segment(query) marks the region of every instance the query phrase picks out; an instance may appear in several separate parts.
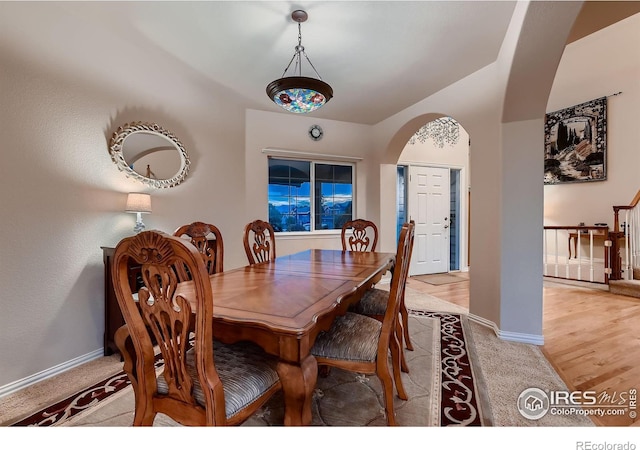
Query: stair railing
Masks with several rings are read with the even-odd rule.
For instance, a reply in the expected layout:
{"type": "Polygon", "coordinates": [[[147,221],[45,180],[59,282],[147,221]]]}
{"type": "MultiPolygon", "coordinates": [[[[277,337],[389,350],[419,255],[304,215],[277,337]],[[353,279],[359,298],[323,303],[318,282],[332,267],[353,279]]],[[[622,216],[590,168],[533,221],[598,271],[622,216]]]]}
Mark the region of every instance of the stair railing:
{"type": "Polygon", "coordinates": [[[612,280],[633,279],[633,268],[638,266],[638,261],[640,261],[640,208],[637,207],[640,202],[640,189],[629,205],[613,206],[614,216],[614,226],[613,230],[610,234],[612,242],[611,251],[611,273],[608,279],[612,280]],[[624,242],[624,261],[620,254],[621,248],[621,242],[624,242]],[[621,226],[620,219],[620,212],[624,210],[624,221],[621,226]]]}
{"type": "Polygon", "coordinates": [[[609,230],[607,226],[544,226],[543,247],[543,275],[548,277],[608,284],[611,271],[610,254],[610,242],[609,230]],[[582,246],[586,238],[588,251],[584,252],[582,246]]]}

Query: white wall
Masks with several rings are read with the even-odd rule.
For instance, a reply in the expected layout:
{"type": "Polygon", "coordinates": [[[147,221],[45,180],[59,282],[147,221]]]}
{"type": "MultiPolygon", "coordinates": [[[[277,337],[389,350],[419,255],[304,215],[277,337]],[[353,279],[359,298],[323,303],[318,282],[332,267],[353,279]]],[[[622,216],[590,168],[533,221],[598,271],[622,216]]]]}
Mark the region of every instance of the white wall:
{"type": "Polygon", "coordinates": [[[151,192],[153,213],[143,217],[148,227],[171,232],[186,221],[203,220],[217,224],[225,237],[225,264],[229,267],[245,264],[241,241],[234,233],[243,226],[245,217],[244,168],[244,107],[188,70],[143,52],[93,23],[80,23],[55,3],[3,2],[0,13],[0,170],[2,218],[0,222],[0,307],[0,387],[74,359],[101,351],[104,327],[102,246],[114,246],[121,238],[132,234],[136,216],[124,212],[127,191],[151,192]],[[157,122],[181,139],[191,157],[193,169],[182,186],[157,192],[125,177],[110,159],[107,146],[111,134],[119,125],[135,120],[157,122]],[[78,57],[85,69],[70,71],[64,60],[78,57]],[[43,59],[33,46],[43,46],[51,57],[43,59]],[[91,47],[78,36],[92,35],[91,47]],[[69,35],[60,30],[74,30],[69,35]]]}
{"type": "Polygon", "coordinates": [[[414,144],[407,143],[404,147],[400,156],[399,162],[408,164],[413,162],[418,163],[423,163],[427,162],[442,166],[448,166],[463,167],[467,168],[468,164],[469,150],[469,135],[461,125],[459,128],[459,139],[457,143],[453,144],[449,144],[445,142],[441,149],[430,137],[424,143],[416,139],[414,144]]]}
{"type": "MultiPolygon", "coordinates": [[[[405,141],[416,129],[416,118],[437,112],[455,117],[468,132],[472,143],[470,151],[471,183],[471,213],[470,264],[472,273],[470,291],[470,313],[509,333],[510,339],[537,342],[542,341],[541,245],[542,189],[535,189],[542,184],[529,176],[518,179],[511,171],[536,171],[525,163],[532,160],[522,153],[531,151],[542,138],[520,145],[513,133],[524,131],[527,138],[532,137],[531,128],[536,126],[535,118],[544,116],[544,93],[549,91],[568,31],[580,8],[580,3],[562,2],[520,2],[517,6],[497,62],[484,68],[379,124],[376,128],[382,162],[389,165],[381,167],[381,178],[390,179],[391,163],[396,160],[405,141]],[[522,210],[521,203],[515,202],[513,192],[522,192],[524,187],[531,208],[522,210]],[[522,294],[514,295],[514,282],[524,281],[522,294]],[[524,267],[520,260],[523,253],[530,256],[530,264],[524,267]],[[523,97],[531,100],[523,105],[520,101],[523,97]],[[526,290],[537,283],[539,288],[526,290]],[[529,92],[537,92],[532,100],[529,92]]],[[[383,245],[388,245],[393,224],[382,214],[383,245]]],[[[392,197],[381,192],[380,203],[383,211],[393,204],[392,197]]],[[[536,169],[542,174],[542,165],[536,169]]]]}
{"type": "MultiPolygon", "coordinates": [[[[270,148],[294,152],[283,156],[295,158],[297,152],[301,153],[298,157],[305,159],[329,158],[333,155],[352,158],[356,165],[354,217],[365,218],[377,222],[378,217],[371,213],[368,208],[367,197],[371,184],[368,180],[370,176],[373,144],[370,135],[371,126],[320,119],[316,119],[311,116],[301,116],[288,113],[275,113],[247,109],[246,118],[245,178],[247,195],[245,217],[246,222],[256,219],[268,220],[268,171],[267,154],[262,150],[270,148]],[[324,132],[322,139],[314,142],[308,135],[309,128],[315,124],[320,125],[324,132]]],[[[312,247],[341,249],[340,231],[336,230],[321,236],[298,233],[278,234],[277,255],[285,255],[312,247]]]]}
{"type": "Polygon", "coordinates": [[[637,14],[568,45],[565,50],[556,75],[546,111],[552,112],[622,91],[622,94],[607,98],[607,181],[553,185],[545,185],[544,190],[544,225],[572,226],[582,222],[588,225],[601,222],[613,227],[613,205],[628,205],[640,188],[640,152],[637,147],[640,137],[638,131],[640,112],[640,14],[637,14]]]}
{"type": "MultiPolygon", "coordinates": [[[[493,64],[448,87],[428,98],[376,125],[375,129],[377,146],[382,164],[380,177],[384,180],[395,180],[396,174],[395,165],[408,140],[421,125],[434,118],[432,113],[445,114],[455,118],[471,138],[469,157],[471,196],[471,228],[470,251],[472,272],[471,289],[480,292],[481,296],[472,297],[470,307],[472,313],[498,323],[500,315],[499,288],[499,231],[495,219],[500,213],[495,199],[499,196],[499,179],[500,167],[493,153],[499,140],[501,105],[501,93],[497,78],[496,65],[493,64]],[[474,265],[474,254],[480,262],[474,265]]],[[[382,243],[383,249],[393,247],[395,236],[395,215],[381,214],[382,243]]],[[[381,211],[388,210],[395,206],[395,193],[381,191],[380,196],[381,211]]]]}

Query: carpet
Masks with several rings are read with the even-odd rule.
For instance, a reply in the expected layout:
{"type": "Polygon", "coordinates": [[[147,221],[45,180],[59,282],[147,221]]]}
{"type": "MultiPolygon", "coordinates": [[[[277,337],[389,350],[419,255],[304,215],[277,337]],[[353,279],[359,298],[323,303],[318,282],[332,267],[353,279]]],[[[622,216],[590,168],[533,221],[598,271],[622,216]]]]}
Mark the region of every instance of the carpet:
{"type": "Polygon", "coordinates": [[[441,274],[416,275],[411,277],[413,279],[434,285],[441,285],[455,283],[469,280],[467,278],[445,273],[441,274]]]}
{"type": "MultiPolygon", "coordinates": [[[[406,426],[481,426],[492,425],[491,411],[485,393],[483,377],[473,356],[473,344],[466,315],[412,309],[409,326],[415,351],[405,351],[410,373],[403,373],[403,383],[409,397],[407,401],[394,398],[397,423],[406,426]]],[[[14,426],[130,426],[133,418],[133,393],[128,379],[123,372],[119,372],[17,420],[4,424],[14,426]]],[[[333,368],[327,377],[319,377],[313,398],[312,409],[313,415],[312,426],[386,426],[381,386],[377,377],[361,375],[333,368]]],[[[243,425],[248,426],[260,426],[279,425],[283,423],[284,409],[281,394],[277,394],[243,425]]],[[[157,415],[154,426],[177,426],[175,422],[163,415],[157,415]]],[[[156,363],[161,368],[162,360],[156,363]]]]}

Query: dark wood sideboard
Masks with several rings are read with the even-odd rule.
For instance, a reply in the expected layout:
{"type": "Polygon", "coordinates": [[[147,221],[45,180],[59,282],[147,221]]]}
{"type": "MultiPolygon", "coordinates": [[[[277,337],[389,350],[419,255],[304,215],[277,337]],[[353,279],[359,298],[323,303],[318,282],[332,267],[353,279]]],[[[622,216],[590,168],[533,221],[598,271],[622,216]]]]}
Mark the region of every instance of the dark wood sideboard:
{"type": "MultiPolygon", "coordinates": [[[[112,279],[112,264],[115,248],[107,247],[100,247],[103,251],[104,271],[104,298],[105,320],[104,343],[104,355],[107,356],[119,352],[114,340],[114,336],[117,329],[126,323],[125,322],[116,297],[112,279]]],[[[140,274],[141,266],[137,264],[130,264],[128,268],[129,283],[131,287],[132,293],[137,292],[142,283],[140,274]]]]}

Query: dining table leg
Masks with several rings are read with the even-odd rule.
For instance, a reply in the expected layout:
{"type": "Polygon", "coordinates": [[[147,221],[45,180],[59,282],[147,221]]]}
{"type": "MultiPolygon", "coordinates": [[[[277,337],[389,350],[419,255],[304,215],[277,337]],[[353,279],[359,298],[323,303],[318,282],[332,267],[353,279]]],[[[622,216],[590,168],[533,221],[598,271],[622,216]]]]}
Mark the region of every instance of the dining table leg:
{"type": "Polygon", "coordinates": [[[277,371],[281,381],[284,398],[285,411],[284,422],[284,426],[301,426],[310,425],[312,420],[312,396],[316,385],[318,369],[316,359],[311,355],[307,355],[299,363],[292,363],[281,360],[277,366],[277,371]]]}

